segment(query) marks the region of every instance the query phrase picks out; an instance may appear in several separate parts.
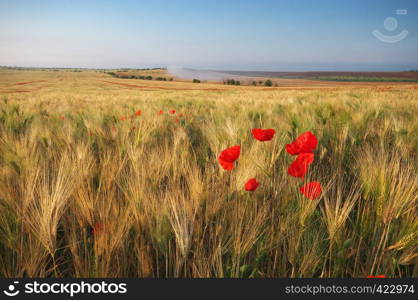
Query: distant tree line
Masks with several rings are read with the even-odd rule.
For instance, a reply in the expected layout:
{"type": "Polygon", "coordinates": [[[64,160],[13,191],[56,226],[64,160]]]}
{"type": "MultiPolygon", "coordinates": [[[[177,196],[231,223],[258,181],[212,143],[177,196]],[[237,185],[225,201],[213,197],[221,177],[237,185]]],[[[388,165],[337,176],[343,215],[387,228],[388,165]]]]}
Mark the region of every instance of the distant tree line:
{"type": "MultiPolygon", "coordinates": [[[[272,84],[274,83],[269,79],[265,81],[258,80],[260,81],[256,82],[258,81],[247,82],[248,85],[258,86],[259,85],[265,86],[267,87],[278,86],[277,83],[272,84]]],[[[223,83],[227,85],[241,85],[241,83],[239,80],[231,79],[225,79],[223,83]]]]}
{"type": "Polygon", "coordinates": [[[231,79],[226,79],[223,83],[227,85],[241,85],[241,82],[239,80],[231,79]]]}
{"type": "Polygon", "coordinates": [[[163,67],[158,67],[154,68],[122,68],[118,70],[119,72],[134,71],[142,71],[159,70],[167,70],[167,68],[163,67]]]}
{"type": "MultiPolygon", "coordinates": [[[[146,75],[128,75],[120,74],[113,72],[104,72],[107,74],[112,76],[112,77],[124,79],[132,79],[149,80],[153,80],[153,77],[150,75],[144,76],[146,75]]],[[[174,79],[172,78],[167,79],[166,77],[165,77],[156,77],[155,80],[160,81],[171,81],[174,79]]]]}
{"type": "MultiPolygon", "coordinates": [[[[268,79],[269,80],[264,81],[264,82],[260,80],[261,81],[256,82],[258,81],[252,81],[252,85],[254,86],[261,85],[268,87],[269,87],[273,86],[273,81],[272,83],[272,81],[268,79]]],[[[274,86],[278,86],[277,85],[277,84],[278,83],[274,84],[274,86]]]]}

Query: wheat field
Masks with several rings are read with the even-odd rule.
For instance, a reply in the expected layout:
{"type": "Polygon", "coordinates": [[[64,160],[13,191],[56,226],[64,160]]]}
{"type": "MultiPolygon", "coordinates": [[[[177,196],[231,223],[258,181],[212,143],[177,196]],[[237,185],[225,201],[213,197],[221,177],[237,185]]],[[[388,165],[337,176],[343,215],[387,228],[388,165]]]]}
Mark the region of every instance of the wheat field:
{"type": "Polygon", "coordinates": [[[68,71],[0,70],[0,277],[298,277],[365,277],[371,275],[384,275],[388,277],[418,277],[418,224],[417,211],[418,189],[418,90],[416,84],[376,85],[333,85],[317,87],[239,87],[210,83],[169,82],[117,79],[97,71],[72,72],[68,71]],[[305,131],[312,131],[318,140],[313,164],[304,180],[289,176],[286,171],[294,158],[287,153],[284,147],[305,131]],[[232,172],[221,168],[217,159],[222,150],[233,145],[241,145],[241,154],[232,172]],[[302,183],[315,180],[324,187],[319,198],[311,201],[298,191],[302,183]],[[253,128],[273,128],[277,132],[271,141],[259,142],[250,135],[253,128]],[[261,185],[253,192],[245,191],[244,184],[250,178],[257,178],[261,185]]]}

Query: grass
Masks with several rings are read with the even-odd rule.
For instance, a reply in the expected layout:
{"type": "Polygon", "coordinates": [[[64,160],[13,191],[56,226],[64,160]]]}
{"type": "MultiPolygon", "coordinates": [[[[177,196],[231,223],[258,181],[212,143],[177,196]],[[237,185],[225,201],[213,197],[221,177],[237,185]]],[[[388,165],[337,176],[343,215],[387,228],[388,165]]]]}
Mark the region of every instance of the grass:
{"type": "Polygon", "coordinates": [[[14,83],[45,79],[49,85],[31,92],[32,84],[24,85],[25,92],[2,92],[0,109],[0,276],[5,277],[296,277],[361,277],[384,274],[389,277],[418,277],[418,223],[417,219],[418,167],[418,92],[414,86],[403,85],[381,90],[370,88],[346,87],[330,89],[260,89],[256,87],[227,87],[215,84],[198,85],[217,89],[203,90],[190,83],[114,79],[99,72],[43,72],[6,70],[0,72],[0,78],[9,78],[0,85],[0,91],[10,91],[14,83]],[[321,198],[310,200],[299,193],[302,180],[287,176],[287,168],[293,159],[283,148],[301,133],[308,130],[314,132],[319,142],[306,181],[320,181],[323,187],[321,198]],[[233,171],[227,172],[220,168],[217,159],[221,149],[241,144],[242,152],[233,171]],[[250,131],[256,127],[277,129],[272,141],[263,143],[253,140],[250,131]],[[245,192],[242,185],[252,176],[262,183],[255,192],[245,192]],[[150,86],[146,89],[113,85],[100,80],[116,81],[150,86]],[[141,116],[130,118],[139,109],[143,110],[141,116]],[[152,89],[157,84],[168,89],[152,89]],[[171,109],[178,111],[173,115],[166,112],[171,109]]]}

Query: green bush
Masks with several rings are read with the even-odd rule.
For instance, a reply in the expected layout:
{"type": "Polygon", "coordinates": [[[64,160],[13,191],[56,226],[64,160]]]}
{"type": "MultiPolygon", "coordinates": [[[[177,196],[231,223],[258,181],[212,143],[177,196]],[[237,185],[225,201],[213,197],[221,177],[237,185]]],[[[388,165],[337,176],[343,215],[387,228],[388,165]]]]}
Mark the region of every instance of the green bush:
{"type": "Polygon", "coordinates": [[[240,81],[232,79],[226,79],[228,80],[224,81],[224,84],[229,85],[240,85],[240,81]]]}
{"type": "Polygon", "coordinates": [[[264,86],[270,87],[274,85],[273,84],[271,80],[267,80],[264,82],[264,86]]]}

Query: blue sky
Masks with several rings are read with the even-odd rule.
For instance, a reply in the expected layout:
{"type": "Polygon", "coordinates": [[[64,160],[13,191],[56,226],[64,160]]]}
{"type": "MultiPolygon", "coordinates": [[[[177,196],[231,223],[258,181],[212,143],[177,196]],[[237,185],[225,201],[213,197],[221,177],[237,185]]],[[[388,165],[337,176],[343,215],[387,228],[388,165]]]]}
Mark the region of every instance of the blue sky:
{"type": "Polygon", "coordinates": [[[0,0],[0,65],[70,67],[109,67],[178,66],[217,69],[263,70],[389,70],[418,69],[418,0],[353,0],[349,1],[337,0],[260,0],[256,1],[234,0],[195,0],[191,1],[181,0],[114,1],[108,0],[95,1],[89,0],[56,1],[36,0],[0,0]],[[407,37],[396,43],[385,43],[373,36],[373,29],[389,36],[397,35],[403,30],[408,30],[407,37]],[[386,30],[383,23],[388,16],[398,20],[398,27],[392,31],[386,30]],[[407,9],[407,15],[396,15],[396,9],[407,9]]]}

